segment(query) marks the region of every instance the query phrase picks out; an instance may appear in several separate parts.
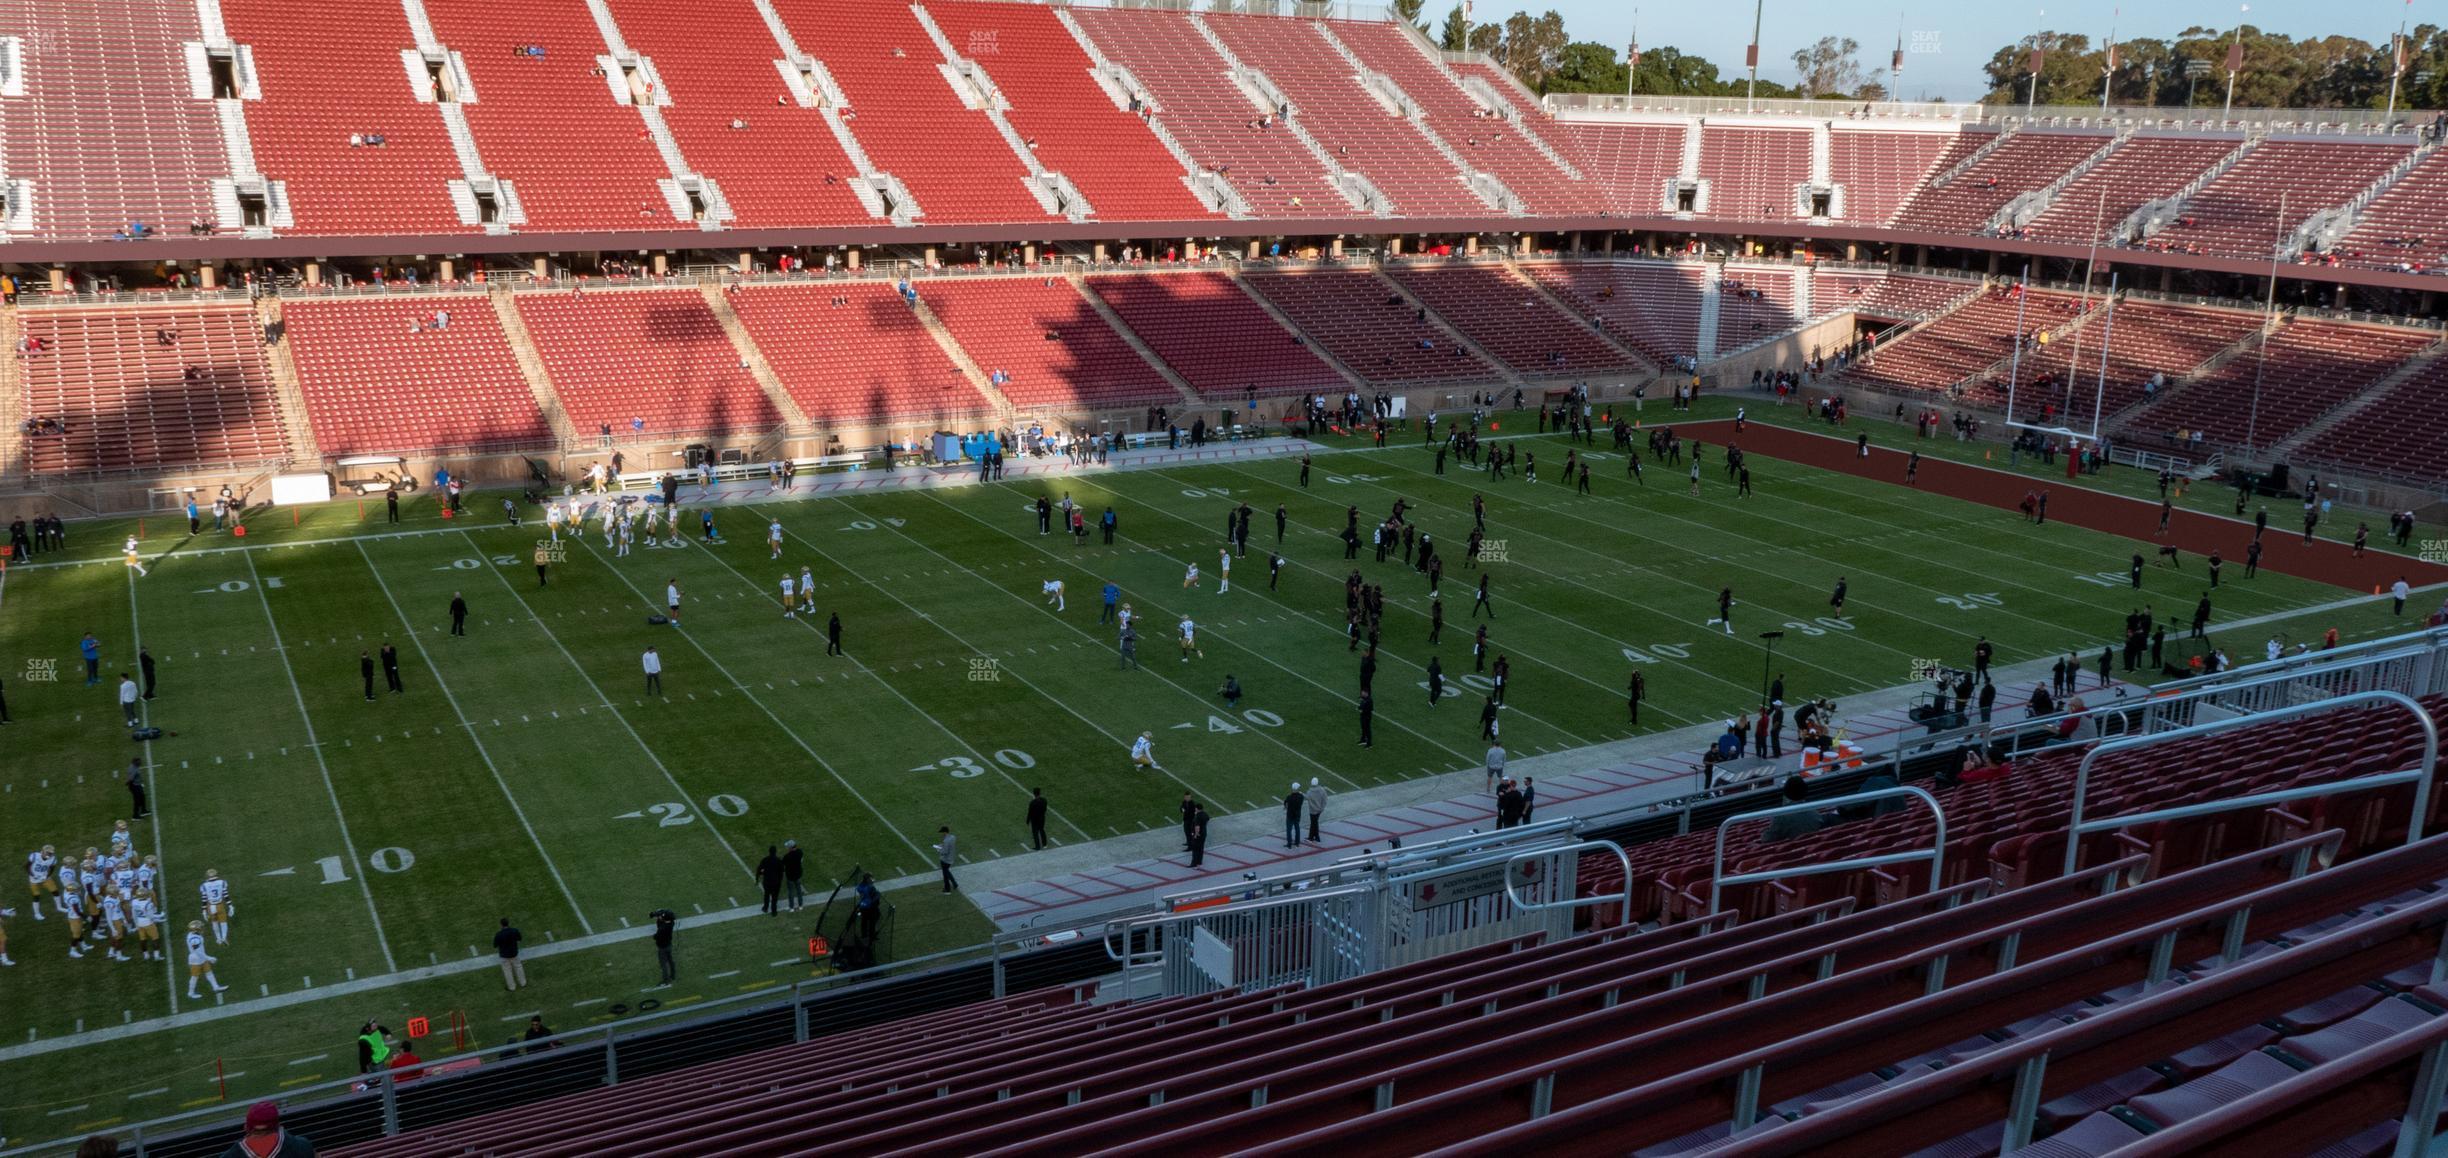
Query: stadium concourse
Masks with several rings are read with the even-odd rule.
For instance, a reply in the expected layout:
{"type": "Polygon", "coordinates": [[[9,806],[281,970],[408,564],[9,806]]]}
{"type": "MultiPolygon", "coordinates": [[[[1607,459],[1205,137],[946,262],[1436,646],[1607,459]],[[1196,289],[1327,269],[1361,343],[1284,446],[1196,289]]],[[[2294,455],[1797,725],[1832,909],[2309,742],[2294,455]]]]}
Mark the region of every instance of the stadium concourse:
{"type": "MultiPolygon", "coordinates": [[[[2448,803],[2437,760],[2448,690],[2448,115],[2360,90],[2386,63],[2337,65],[2342,108],[2098,104],[1685,94],[1554,92],[1513,54],[1445,50],[1414,21],[1366,5],[864,0],[15,0],[0,7],[0,595],[0,840],[28,858],[28,896],[0,908],[0,1155],[105,1155],[1276,1153],[2411,1155],[2448,1153],[2448,803]]],[[[1778,16],[1846,35],[1836,10],[1778,16]]]]}

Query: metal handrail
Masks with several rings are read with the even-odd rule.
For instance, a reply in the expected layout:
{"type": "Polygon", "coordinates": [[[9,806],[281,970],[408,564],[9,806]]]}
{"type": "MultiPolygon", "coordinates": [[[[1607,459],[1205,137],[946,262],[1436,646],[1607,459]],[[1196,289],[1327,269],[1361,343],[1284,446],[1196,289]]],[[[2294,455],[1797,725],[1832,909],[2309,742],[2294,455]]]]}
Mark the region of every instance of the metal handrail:
{"type": "Polygon", "coordinates": [[[2160,733],[2098,744],[2085,754],[2076,776],[2063,870],[2068,874],[2076,870],[2083,835],[2162,820],[2180,819],[2366,788],[2386,787],[2411,781],[2417,786],[2406,842],[2420,841],[2439,755],[2439,727],[2415,699],[2395,691],[2366,691],[2302,705],[2294,705],[2160,733]],[[2419,768],[2366,776],[2091,821],[2083,819],[2092,767],[2102,755],[2146,746],[2157,741],[2191,738],[2276,720],[2351,706],[2360,703],[2394,704],[2413,713],[2424,735],[2424,755],[2419,768]]]}
{"type": "Polygon", "coordinates": [[[1720,911],[1723,887],[1830,872],[1875,867],[1923,859],[1930,860],[1931,892],[1940,889],[1947,829],[1942,807],[1932,794],[1918,787],[1898,786],[1845,795],[1821,801],[1809,801],[1732,815],[1719,823],[1711,875],[1709,913],[1720,911]],[[1726,842],[1731,826],[1738,822],[1875,800],[1909,796],[1923,801],[1933,814],[1935,828],[1932,844],[1929,849],[1885,854],[1728,876],[1724,876],[1726,842]]]}
{"type": "MultiPolygon", "coordinates": [[[[1166,911],[1124,916],[1107,921],[1102,937],[1102,944],[1109,958],[1128,968],[1149,963],[1155,959],[1139,960],[1143,955],[1129,949],[1129,936],[1140,929],[1208,917],[1224,909],[1220,907],[1215,909],[1196,909],[1178,912],[1166,911]],[[1116,952],[1112,938],[1118,930],[1124,937],[1123,950],[1116,952]]],[[[1271,897],[1255,898],[1232,905],[1229,911],[1243,913],[1310,902],[1325,897],[1366,894],[1374,891],[1375,884],[1358,884],[1300,890],[1271,897]]]]}
{"type": "Polygon", "coordinates": [[[1593,839],[1558,847],[1552,847],[1514,854],[1506,860],[1504,871],[1504,894],[1508,902],[1517,908],[1526,911],[1581,907],[1622,901],[1621,924],[1628,927],[1634,924],[1632,916],[1632,875],[1628,855],[1620,845],[1611,840],[1593,839]],[[1517,895],[1511,869],[1517,862],[1563,853],[1578,853],[1596,850],[1610,851],[1624,868],[1624,891],[1620,894],[1598,894],[1573,897],[1558,901],[1527,901],[1517,895]]]}

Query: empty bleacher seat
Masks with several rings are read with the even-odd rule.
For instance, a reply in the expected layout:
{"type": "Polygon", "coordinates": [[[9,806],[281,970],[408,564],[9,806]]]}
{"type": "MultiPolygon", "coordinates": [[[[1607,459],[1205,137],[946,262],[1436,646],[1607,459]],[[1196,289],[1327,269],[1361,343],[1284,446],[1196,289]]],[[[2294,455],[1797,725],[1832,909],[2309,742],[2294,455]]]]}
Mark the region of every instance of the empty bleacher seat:
{"type": "Polygon", "coordinates": [[[505,338],[491,299],[470,295],[302,300],[287,304],[282,317],[317,446],[326,457],[386,452],[498,450],[549,445],[554,437],[505,338]],[[446,324],[438,328],[431,323],[444,312],[446,324]]]}
{"type": "Polygon", "coordinates": [[[633,418],[643,418],[648,437],[768,430],[781,425],[782,418],[751,373],[701,294],[688,290],[606,290],[588,293],[527,293],[512,298],[574,427],[590,433],[605,425],[627,432],[633,418]]]}
{"type": "Polygon", "coordinates": [[[29,309],[20,314],[24,335],[43,342],[45,349],[16,360],[27,417],[64,421],[63,434],[25,436],[27,467],[37,475],[196,467],[229,468],[279,462],[288,454],[255,315],[244,303],[203,305],[29,309]]]}

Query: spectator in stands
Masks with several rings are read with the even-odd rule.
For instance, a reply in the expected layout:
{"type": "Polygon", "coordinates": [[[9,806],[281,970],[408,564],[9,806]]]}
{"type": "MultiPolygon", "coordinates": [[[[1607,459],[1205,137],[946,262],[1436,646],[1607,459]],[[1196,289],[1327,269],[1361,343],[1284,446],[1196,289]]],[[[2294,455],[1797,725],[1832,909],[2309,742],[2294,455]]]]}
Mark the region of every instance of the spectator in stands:
{"type": "MultiPolygon", "coordinates": [[[[1818,810],[1802,809],[1778,815],[1772,819],[1761,839],[1761,843],[1774,843],[1810,834],[1821,829],[1825,821],[1818,810]]],[[[1807,782],[1802,776],[1795,775],[1785,778],[1782,789],[1782,803],[1788,806],[1803,803],[1807,796],[1807,782]]]]}
{"type": "Polygon", "coordinates": [[[263,1101],[251,1106],[245,1117],[244,1134],[223,1153],[223,1158],[312,1158],[316,1152],[312,1143],[302,1135],[291,1134],[281,1127],[281,1109],[272,1101],[263,1101]]]}

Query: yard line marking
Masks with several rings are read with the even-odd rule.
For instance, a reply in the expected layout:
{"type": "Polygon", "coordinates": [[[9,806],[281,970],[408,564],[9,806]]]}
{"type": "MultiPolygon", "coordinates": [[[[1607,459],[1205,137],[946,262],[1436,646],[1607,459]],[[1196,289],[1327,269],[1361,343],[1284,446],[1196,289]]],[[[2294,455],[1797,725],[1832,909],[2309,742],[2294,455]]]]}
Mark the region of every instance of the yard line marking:
{"type": "MultiPolygon", "coordinates": [[[[613,708],[610,712],[673,789],[682,793],[682,799],[694,799],[678,782],[657,754],[650,748],[620,710],[613,708]]],[[[588,684],[593,694],[609,706],[610,702],[603,688],[547,626],[538,618],[537,627],[588,684]]],[[[754,874],[736,848],[710,825],[706,825],[707,832],[729,854],[745,874],[754,874]]],[[[522,606],[526,606],[526,597],[506,577],[500,568],[488,568],[497,580],[522,606]]],[[[471,533],[462,531],[471,548],[478,547],[471,533]]],[[[628,928],[628,922],[624,917],[623,925],[628,928]]]]}
{"type": "MultiPolygon", "coordinates": [[[[1025,787],[998,762],[989,758],[986,752],[972,745],[963,737],[909,699],[900,689],[876,674],[871,667],[845,651],[845,656],[857,669],[873,678],[878,685],[890,692],[921,718],[933,725],[949,739],[967,751],[982,766],[991,768],[1016,790],[1025,791],[1025,787]]],[[[785,535],[805,543],[831,564],[838,566],[838,562],[811,541],[786,530],[785,535]]],[[[742,572],[718,555],[710,555],[745,584],[751,583],[742,572]]],[[[823,631],[811,620],[793,620],[814,633],[823,631]]],[[[1058,812],[1054,813],[1076,832],[1086,835],[1074,822],[1058,812]]],[[[898,671],[897,666],[887,670],[898,671]]]]}
{"type": "Polygon", "coordinates": [[[803,963],[803,959],[796,957],[784,959],[770,963],[768,968],[776,968],[788,966],[794,966],[803,963]]]}
{"type": "MultiPolygon", "coordinates": [[[[159,792],[160,782],[155,763],[153,741],[147,739],[143,744],[143,761],[148,780],[146,786],[150,792],[148,804],[151,813],[154,854],[166,872],[170,863],[163,851],[164,844],[159,792]]],[[[127,571],[128,594],[130,605],[131,632],[138,644],[142,643],[138,593],[133,569],[127,571]]],[[[164,953],[165,989],[169,996],[169,1009],[174,1016],[179,1010],[180,993],[176,980],[176,971],[169,954],[164,953]]],[[[143,723],[150,728],[150,702],[139,699],[143,723]]],[[[0,572],[0,585],[5,583],[5,574],[0,572]]],[[[4,594],[4,587],[0,587],[0,594],[4,594]]]]}
{"type": "Polygon", "coordinates": [[[128,1095],[128,1100],[134,1100],[161,1095],[169,1092],[168,1087],[161,1087],[151,1090],[135,1093],[128,1095]]]}
{"type": "Polygon", "coordinates": [[[506,1022],[516,1022],[523,1021],[531,1017],[540,1016],[541,1010],[538,1010],[516,1013],[502,1017],[500,1020],[506,1022]]]}
{"type": "MultiPolygon", "coordinates": [[[[1055,620],[1073,632],[1092,640],[1096,639],[1090,633],[1056,614],[1043,604],[1029,599],[978,573],[971,572],[973,579],[1021,604],[1055,620]]],[[[1089,724],[1092,728],[1110,739],[1119,747],[1128,749],[1129,743],[1069,706],[1063,698],[1050,695],[1014,672],[1014,678],[1040,696],[1063,706],[1067,712],[1089,724]]],[[[1313,757],[1269,734],[1260,733],[1265,739],[1318,769],[1322,774],[1333,776],[1343,783],[1356,786],[1355,782],[1319,762],[1313,757]]],[[[921,491],[922,495],[932,501],[1017,541],[1026,542],[1021,536],[1013,535],[947,503],[931,494],[921,491]]],[[[954,563],[951,559],[901,528],[892,528],[894,534],[947,563],[954,563]]],[[[1173,680],[1159,675],[1160,682],[1205,707],[1207,703],[1206,698],[1173,680]]],[[[1186,789],[1196,791],[1194,787],[1169,770],[1161,770],[1168,779],[1172,779],[1186,789]]],[[[899,603],[900,599],[886,588],[870,584],[899,603]]],[[[1062,557],[1039,546],[1039,552],[1062,557]]],[[[1149,668],[1150,674],[1155,674],[1157,669],[1149,668]]],[[[1068,564],[1076,569],[1077,564],[1068,564]]]]}
{"type": "MultiPolygon", "coordinates": [[[[912,851],[925,857],[925,851],[892,823],[883,811],[879,809],[829,762],[807,743],[803,737],[757,697],[751,694],[746,697],[754,704],[822,768],[912,851]]],[[[682,633],[690,645],[709,661],[723,679],[736,684],[738,680],[707,647],[697,641],[695,636],[682,633]]],[[[616,577],[643,601],[653,607],[653,601],[618,567],[607,566],[607,571],[616,577]]],[[[590,544],[589,553],[601,557],[590,544]]],[[[743,871],[753,875],[741,859],[743,871]]],[[[738,853],[733,850],[735,861],[740,859],[738,853]]],[[[680,787],[675,780],[675,790],[680,787]]]]}
{"type": "Polygon", "coordinates": [[[314,1055],[292,1060],[284,1064],[291,1067],[308,1064],[325,1059],[330,1055],[328,1053],[321,1053],[314,1055]]]}
{"type": "Polygon", "coordinates": [[[572,1002],[572,1008],[582,1008],[594,1005],[607,1003],[610,999],[603,997],[598,997],[572,1002]]]}
{"type": "MultiPolygon", "coordinates": [[[[315,759],[341,834],[345,852],[358,883],[388,971],[396,972],[398,968],[367,882],[367,870],[357,851],[326,760],[317,746],[315,759]]],[[[276,645],[282,644],[282,636],[251,553],[242,553],[240,557],[246,561],[252,582],[276,645]]],[[[284,653],[281,662],[310,744],[319,743],[294,670],[284,653]]]]}
{"type": "Polygon", "coordinates": [[[84,1111],[90,1108],[90,1103],[81,1103],[76,1105],[48,1111],[49,1116],[55,1117],[84,1111]]]}
{"type": "Polygon", "coordinates": [[[707,980],[718,980],[738,975],[741,971],[739,970],[731,970],[707,975],[707,980]]]}
{"type": "MultiPolygon", "coordinates": [[[[591,934],[592,928],[569,887],[485,745],[476,732],[470,729],[468,736],[545,865],[549,874],[585,930],[591,934]]],[[[465,720],[465,713],[449,688],[440,668],[415,631],[410,631],[410,638],[453,714],[465,720]]],[[[405,626],[410,621],[364,544],[360,542],[357,549],[387,601],[405,626]]]]}

